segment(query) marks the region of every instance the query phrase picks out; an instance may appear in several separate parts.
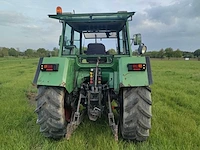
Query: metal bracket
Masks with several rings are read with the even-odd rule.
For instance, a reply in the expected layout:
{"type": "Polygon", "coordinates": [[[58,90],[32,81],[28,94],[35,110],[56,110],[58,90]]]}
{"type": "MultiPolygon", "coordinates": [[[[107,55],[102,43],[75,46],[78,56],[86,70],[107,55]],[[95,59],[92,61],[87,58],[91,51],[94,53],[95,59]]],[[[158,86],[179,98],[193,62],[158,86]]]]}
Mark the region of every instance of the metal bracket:
{"type": "Polygon", "coordinates": [[[78,99],[78,104],[76,112],[75,111],[73,117],[71,121],[67,126],[67,130],[66,137],[68,141],[69,139],[70,138],[72,134],[81,122],[85,113],[84,112],[80,114],[80,106],[81,98],[85,96],[81,94],[83,93],[80,93],[79,100],[78,99]]]}
{"type": "Polygon", "coordinates": [[[115,138],[115,141],[118,141],[118,126],[115,122],[114,115],[112,111],[111,104],[110,95],[108,92],[108,103],[109,111],[108,116],[109,124],[111,128],[115,138]]]}

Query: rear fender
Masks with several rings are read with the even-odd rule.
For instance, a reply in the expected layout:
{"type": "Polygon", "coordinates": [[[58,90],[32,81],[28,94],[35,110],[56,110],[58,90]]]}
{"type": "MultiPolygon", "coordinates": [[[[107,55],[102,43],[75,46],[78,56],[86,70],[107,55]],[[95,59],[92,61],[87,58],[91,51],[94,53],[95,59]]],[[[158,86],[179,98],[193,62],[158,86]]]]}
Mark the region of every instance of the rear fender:
{"type": "Polygon", "coordinates": [[[151,69],[150,61],[149,57],[135,57],[123,58],[123,57],[119,59],[119,87],[125,87],[142,86],[148,86],[152,84],[153,82],[152,78],[151,69]],[[128,71],[128,70],[127,64],[135,64],[133,63],[138,64],[136,63],[141,63],[146,64],[146,70],[144,71],[128,71]]]}
{"type": "Polygon", "coordinates": [[[70,93],[72,92],[74,88],[73,84],[75,71],[74,70],[74,64],[75,60],[72,58],[66,58],[50,57],[46,57],[44,58],[40,58],[33,82],[34,85],[38,85],[53,86],[58,86],[66,88],[66,90],[70,93]],[[40,69],[40,65],[42,64],[59,64],[58,71],[41,71],[40,69]]]}

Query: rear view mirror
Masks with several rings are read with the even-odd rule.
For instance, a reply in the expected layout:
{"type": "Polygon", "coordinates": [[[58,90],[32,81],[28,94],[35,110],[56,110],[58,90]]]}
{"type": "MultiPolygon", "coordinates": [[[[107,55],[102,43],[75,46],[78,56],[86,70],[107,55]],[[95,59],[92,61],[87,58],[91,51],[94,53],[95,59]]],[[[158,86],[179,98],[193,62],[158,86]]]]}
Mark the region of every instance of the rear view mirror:
{"type": "Polygon", "coordinates": [[[141,45],[142,41],[141,36],[141,34],[134,34],[133,37],[134,45],[141,45]]]}

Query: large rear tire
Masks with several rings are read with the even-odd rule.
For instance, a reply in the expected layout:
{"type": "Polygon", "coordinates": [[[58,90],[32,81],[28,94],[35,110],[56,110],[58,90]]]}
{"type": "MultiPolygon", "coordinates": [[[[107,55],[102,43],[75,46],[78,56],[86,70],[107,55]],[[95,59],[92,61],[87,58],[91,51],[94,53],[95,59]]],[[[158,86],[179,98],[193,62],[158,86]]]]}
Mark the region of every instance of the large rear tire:
{"type": "Polygon", "coordinates": [[[120,128],[121,134],[123,138],[123,139],[127,140],[142,141],[146,141],[149,136],[149,130],[151,127],[151,116],[152,118],[151,109],[152,102],[151,99],[151,89],[148,87],[139,87],[135,88],[124,88],[122,89],[121,98],[121,111],[120,128]]]}
{"type": "Polygon", "coordinates": [[[39,86],[38,89],[38,94],[36,98],[37,103],[37,107],[35,111],[38,115],[37,123],[40,125],[40,132],[46,137],[55,139],[59,139],[63,137],[66,133],[66,125],[64,109],[64,89],[59,87],[55,87],[39,86]]]}

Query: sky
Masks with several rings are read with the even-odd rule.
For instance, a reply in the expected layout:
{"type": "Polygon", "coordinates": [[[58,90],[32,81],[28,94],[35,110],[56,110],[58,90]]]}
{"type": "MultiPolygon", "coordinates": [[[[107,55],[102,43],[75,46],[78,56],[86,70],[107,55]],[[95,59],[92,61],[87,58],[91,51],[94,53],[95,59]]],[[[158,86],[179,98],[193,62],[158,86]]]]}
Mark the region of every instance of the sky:
{"type": "Polygon", "coordinates": [[[59,36],[61,33],[61,24],[56,20],[48,18],[47,14],[55,14],[56,6],[61,6],[64,12],[68,12],[83,13],[128,11],[132,11],[136,12],[131,22],[129,22],[130,30],[130,35],[137,33],[141,33],[143,42],[148,46],[148,50],[159,50],[162,48],[172,47],[174,49],[179,49],[185,51],[194,51],[200,48],[200,0],[166,0],[164,1],[158,0],[103,0],[99,1],[89,0],[19,0],[21,1],[13,0],[0,0],[0,47],[9,47],[18,48],[23,51],[29,48],[34,49],[43,48],[51,50],[54,47],[58,47],[59,36]]]}

